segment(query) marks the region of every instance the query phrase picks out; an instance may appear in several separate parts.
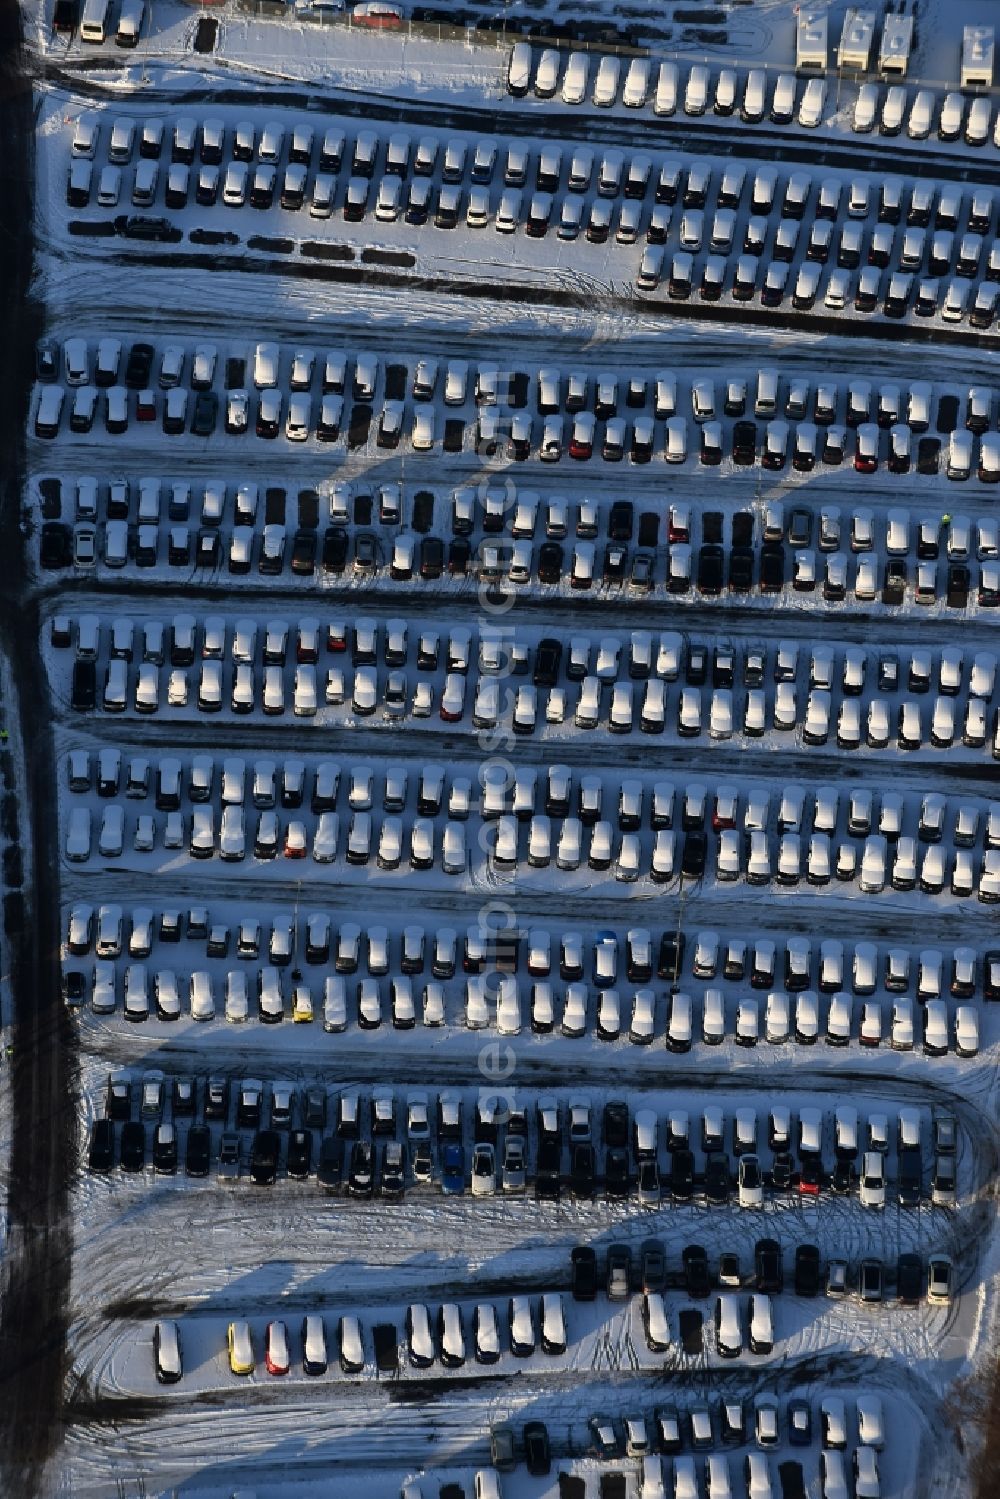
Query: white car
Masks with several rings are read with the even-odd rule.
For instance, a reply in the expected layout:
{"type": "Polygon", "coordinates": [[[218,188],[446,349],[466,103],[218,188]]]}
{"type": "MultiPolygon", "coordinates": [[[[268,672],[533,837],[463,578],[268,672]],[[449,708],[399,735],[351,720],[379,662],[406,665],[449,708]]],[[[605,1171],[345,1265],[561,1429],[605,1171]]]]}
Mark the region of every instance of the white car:
{"type": "Polygon", "coordinates": [[[859,1196],[861,1204],[867,1208],[884,1209],[886,1197],[885,1166],[884,1156],[879,1151],[869,1151],[864,1154],[859,1183],[859,1196]]]}

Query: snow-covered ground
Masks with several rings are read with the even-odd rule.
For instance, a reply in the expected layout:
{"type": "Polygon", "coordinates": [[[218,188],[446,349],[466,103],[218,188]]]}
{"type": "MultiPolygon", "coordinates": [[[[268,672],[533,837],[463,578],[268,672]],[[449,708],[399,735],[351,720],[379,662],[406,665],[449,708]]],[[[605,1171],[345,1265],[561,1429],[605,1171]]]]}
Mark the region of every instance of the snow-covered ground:
{"type": "MultiPolygon", "coordinates": [[[[772,1492],[821,1499],[819,1412],[824,1397],[879,1393],[886,1421],[880,1492],[891,1499],[966,1499],[973,1432],[958,1440],[952,1388],[987,1367],[996,1332],[997,1013],[993,907],[974,898],[984,864],[995,858],[995,616],[976,599],[980,569],[996,565],[993,485],[946,477],[952,429],[963,431],[973,385],[990,394],[986,457],[997,434],[993,337],[959,348],[938,319],[908,318],[898,339],[847,309],[811,332],[809,311],[746,323],[727,294],[714,321],[638,307],[630,289],[643,246],[556,240],[565,182],[546,238],[372,220],[356,223],[267,208],[155,204],[189,237],[177,246],[67,233],[71,135],[81,114],[100,120],[94,195],[115,119],[215,119],[284,124],[393,134],[499,145],[562,146],[564,172],[578,147],[710,159],[716,187],[726,166],[778,163],[779,197],[791,173],[872,183],[864,252],[878,228],[877,190],[887,173],[947,188],[960,157],[965,207],[995,171],[996,148],[853,132],[858,82],[831,78],[820,127],[564,103],[506,92],[509,43],[269,20],[235,9],[161,3],[136,52],[52,35],[47,3],[31,14],[28,40],[51,70],[39,83],[36,289],[53,340],[85,339],[89,381],[102,337],[152,344],[155,418],[120,433],[70,431],[71,387],[56,441],[35,435],[43,382],[30,409],[25,525],[62,522],[97,560],[36,574],[56,752],[63,979],[79,983],[80,1095],[65,1436],[52,1470],[52,1493],[315,1499],[396,1498],[471,1498],[496,1425],[544,1421],[552,1443],[552,1474],[501,1473],[506,1499],[550,1499],[572,1471],[598,1499],[602,1474],[625,1473],[627,1499],[640,1499],[639,1459],[595,1460],[589,1418],[692,1408],[765,1393],[810,1401],[813,1441],[768,1452],[772,1492]],[[470,546],[482,554],[499,504],[507,542],[520,504],[533,564],[547,539],[605,554],[613,503],[625,498],[658,570],[654,590],[518,583],[499,618],[473,577],[391,575],[398,546],[431,534],[449,547],[468,501],[470,546]],[[837,427],[861,381],[902,427],[929,383],[927,426],[916,409],[910,472],[889,473],[886,428],[877,473],[821,461],[808,472],[733,463],[735,422],[812,424],[821,386],[832,388],[837,427]],[[258,341],[277,343],[284,415],[296,349],[316,350],[308,418],[315,429],[326,350],[377,357],[373,427],[364,443],[333,442],[256,437],[252,359],[258,341]],[[410,1100],[427,1096],[431,1150],[427,1181],[408,1170],[402,1201],[326,1190],[319,1162],[345,1098],[391,1089],[406,1150],[410,1100]],[[785,1259],[773,1354],[720,1359],[713,1336],[718,1284],[697,1301],[683,1287],[683,1249],[739,1255],[744,1311],[760,1239],[777,1239],[785,1259]],[[311,1091],[324,1097],[307,1177],[251,1181],[252,1127],[239,1125],[240,1181],[219,1180],[216,1164],[242,1079],[296,1090],[296,1129],[311,1091]],[[570,1249],[655,1239],[666,1249],[670,1352],[649,1351],[638,1304],[570,1299],[570,1249]],[[669,558],[745,511],[756,565],[776,526],[789,564],[779,596],[667,591],[669,558]],[[472,1307],[545,1292],[563,1294],[569,1350],[478,1366],[471,1351],[472,1307]],[[813,1198],[800,1192],[799,1121],[818,1108],[828,1177],[844,1108],[859,1113],[859,1155],[886,1119],[887,1208],[865,1208],[844,1172],[813,1198]],[[555,371],[564,403],[571,373],[618,380],[590,462],[541,462],[540,372],[555,371]],[[624,1200],[604,1198],[604,1104],[618,1099],[658,1117],[659,1206],[624,1200]],[[529,1192],[473,1197],[469,1177],[478,1104],[509,1091],[527,1119],[529,1192]],[[159,359],[180,345],[190,428],[194,347],[212,347],[219,422],[211,437],[165,433],[159,359]],[[734,1179],[737,1130],[752,1123],[767,1184],[761,1208],[706,1200],[706,1123],[720,1115],[734,1179]],[[468,1359],[457,1369],[410,1367],[403,1319],[410,1304],[461,1306],[468,1359]],[[413,254],[390,285],[303,276],[303,243],[413,254]],[[373,537],[374,568],[289,570],[296,525],[373,537]],[[87,1157],[120,1068],[128,1068],[145,1165],[122,1170],[123,1123],[113,1124],[111,1171],[90,1170],[87,1157]],[[539,1106],[554,1094],[563,1119],[561,1200],[534,1200],[539,1106]],[[897,1304],[897,1259],[954,1261],[951,1303],[897,1304]],[[573,1195],[568,1117],[583,1097],[592,1111],[598,1190],[592,1202],[573,1195]],[[795,1249],[850,1264],[851,1295],[795,1295],[795,1249]],[[289,548],[276,574],[228,570],[236,531],[260,548],[270,505],[289,548]],[[522,946],[500,962],[503,1005],[474,972],[476,933],[513,922],[522,946]],[[900,1110],[918,1110],[922,1202],[898,1206],[900,1110]],[[600,456],[607,416],[654,424],[649,464],[600,456]],[[899,607],[855,589],[863,560],[906,559],[909,586],[899,607]],[[465,1192],[445,1193],[444,1094],[463,1103],[465,1192]],[[498,450],[482,452],[476,373],[505,371],[498,450]],[[218,536],[219,566],[202,569],[165,560],[173,525],[218,536]],[[701,463],[693,391],[709,380],[725,445],[719,466],[701,463]],[[670,1201],[671,1133],[688,1116],[695,1182],[691,1200],[670,1201]],[[673,373],[687,459],[668,465],[656,380],[673,373]],[[175,1386],[155,1380],[153,1326],[177,1322],[185,1372],[175,1386]],[[935,1205],[938,1127],[956,1122],[957,1203],[935,1205]],[[76,942],[71,915],[120,905],[123,943],[76,942]],[[680,876],[685,812],[704,797],[705,876],[680,876]],[[935,601],[916,601],[919,525],[931,518],[940,553],[935,601]],[[301,1320],[322,1316],[332,1360],[325,1376],[301,1372],[301,1320]],[[95,711],[71,706],[74,662],[95,622],[95,711]],[[490,681],[535,705],[534,731],[519,733],[488,702],[490,681]],[[390,368],[404,404],[400,448],[376,444],[390,368]],[[264,1371],[265,1326],[288,1323],[293,1369],[283,1378],[264,1371]],[[837,521],[847,597],[824,598],[825,528],[837,521]],[[247,434],[221,430],[236,359],[251,400],[247,434]],[[362,1322],[364,1367],[344,1373],[335,1336],[342,1314],[362,1322]],[[964,546],[973,581],[968,610],[947,607],[941,585],[964,546]],[[629,697],[635,717],[663,685],[663,732],[617,732],[629,697]],[[225,1330],[248,1320],[257,1371],[230,1373],[225,1330]],[[771,1183],[779,1111],[788,1110],[794,1189],[771,1183]],[[885,1264],[886,1300],[863,1305],[854,1287],[864,1259],[885,1264]],[[947,1033],[943,1055],[923,1049],[922,1014],[938,992],[947,1033]],[[443,712],[448,652],[468,641],[464,693],[443,712]],[[156,1125],[177,1125],[177,1174],[153,1170],[156,1125]],[[184,1171],[190,1129],[209,1123],[209,1175],[184,1171]],[[760,371],[773,369],[792,408],[754,411],[760,371]],[[374,1325],[392,1326],[401,1372],[375,1368],[374,1325]],[[349,826],[370,811],[370,862],[346,860],[349,826]],[[156,805],[158,768],[181,762],[178,808],[156,805]],[[321,813],[310,798],[319,765],[341,775],[333,806],[321,813]],[[805,870],[820,838],[843,877],[812,885],[805,870]],[[556,682],[532,680],[541,641],[562,643],[556,682]],[[849,859],[885,859],[885,889],[864,891],[849,859]],[[413,400],[418,360],[439,363],[434,401],[413,400]],[[920,836],[925,797],[944,799],[941,841],[920,836]],[[955,1050],[959,1008],[978,1021],[978,1054],[955,1050]],[[258,983],[281,990],[283,1024],[259,1018],[258,983]],[[191,657],[170,658],[176,616],[194,619],[191,657]],[[277,857],[254,856],[260,818],[274,810],[277,857]],[[315,858],[321,815],[340,818],[330,863],[315,858]],[[281,770],[301,761],[303,805],[281,800],[281,770]],[[650,939],[649,978],[625,973],[627,946],[650,939]],[[532,418],[530,457],[507,450],[518,411],[532,418]],[[190,977],[214,994],[214,1019],[191,1017],[190,977]],[[897,747],[904,702],[921,718],[918,748],[897,747]],[[152,565],[115,553],[122,518],[132,547],[155,545],[152,565]],[[269,762],[279,769],[274,809],[252,793],[269,762]],[[431,452],[409,441],[420,409],[434,413],[431,452]],[[352,660],[353,628],[374,632],[375,662],[352,660]],[[819,586],[793,588],[792,564],[812,553],[819,586]],[[179,998],[177,1019],[156,1015],[154,977],[179,998]],[[917,472],[920,438],[941,442],[938,472],[917,472]],[[619,825],[619,794],[639,790],[639,825],[619,825]],[[443,395],[446,370],[464,365],[468,384],[453,405],[443,395]],[[244,835],[220,857],[223,800],[244,835]],[[518,655],[509,682],[490,656],[496,636],[518,655]],[[687,939],[678,972],[656,965],[678,931],[687,939]],[[207,1112],[211,1079],[230,1087],[225,1118],[207,1112]],[[410,530],[415,496],[432,492],[431,525],[410,530]],[[140,1113],[139,1091],[159,1076],[167,1102],[140,1113]],[[192,51],[199,22],[220,23],[213,52],[192,51]],[[148,1018],[127,1018],[125,987],[148,993],[148,1018]],[[441,775],[440,806],[420,810],[418,786],[441,775]],[[216,249],[189,236],[206,226],[240,236],[216,249]],[[737,878],[718,878],[720,848],[736,842],[737,878]],[[207,821],[212,858],[192,857],[188,839],[207,821]],[[445,832],[467,855],[451,874],[441,864],[445,832]],[[206,801],[188,793],[207,757],[214,779],[206,801]],[[263,654],[277,620],[288,630],[279,661],[263,654]],[[383,802],[400,766],[409,777],[401,801],[383,802]],[[238,518],[240,486],[258,496],[251,520],[238,518]],[[231,711],[240,666],[250,711],[231,711]],[[185,1079],[194,1079],[194,1110],[177,1108],[185,1079]],[[358,965],[338,960],[362,928],[358,965]],[[120,785],[96,785],[117,754],[120,785]],[[932,888],[911,888],[910,854],[932,888]],[[853,546],[870,513],[872,551],[853,546]],[[809,988],[786,966],[806,955],[809,988]],[[654,860],[674,837],[670,876],[654,860]],[[742,380],[746,409],[723,408],[742,380]],[[715,967],[694,968],[717,936],[715,967]],[[702,645],[706,679],[687,675],[702,645]]],[[[794,13],[784,1],[730,9],[711,44],[669,7],[631,16],[587,7],[597,21],[650,27],[650,60],[737,68],[767,62],[769,86],[794,64],[794,13]]],[[[986,6],[923,14],[906,96],[954,88],[961,22],[988,19],[986,6]]],[[[133,152],[117,203],[78,211],[93,222],[132,211],[133,152]]],[[[743,1499],[750,1439],[727,1450],[734,1496],[743,1499]]],[[[860,1441],[851,1410],[846,1467],[860,1441]]]]}

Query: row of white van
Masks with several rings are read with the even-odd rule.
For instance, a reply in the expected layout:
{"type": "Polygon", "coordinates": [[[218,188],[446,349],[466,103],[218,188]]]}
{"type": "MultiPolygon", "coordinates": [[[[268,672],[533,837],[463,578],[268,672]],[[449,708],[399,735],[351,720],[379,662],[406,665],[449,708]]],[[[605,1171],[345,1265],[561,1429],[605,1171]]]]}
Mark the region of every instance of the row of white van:
{"type": "MultiPolygon", "coordinates": [[[[79,26],[79,35],[81,42],[94,45],[104,45],[112,32],[112,18],[113,0],[86,0],[79,26]]],[[[114,28],[114,40],[118,47],[131,49],[138,45],[147,17],[146,0],[121,0],[117,23],[114,28]]]]}
{"type": "MultiPolygon", "coordinates": [[[[796,125],[809,129],[835,121],[835,111],[827,118],[827,84],[825,79],[798,80],[793,73],[779,73],[772,84],[765,67],[751,68],[743,79],[736,68],[725,65],[715,73],[705,64],[681,65],[636,56],[625,66],[619,56],[605,55],[594,61],[591,54],[576,51],[565,57],[555,48],[545,48],[536,59],[530,43],[522,42],[514,45],[508,65],[507,88],[514,97],[523,98],[531,91],[538,100],[559,96],[564,105],[579,106],[588,102],[603,109],[620,104],[631,110],[651,106],[656,116],[669,117],[681,110],[688,117],[701,117],[710,111],[724,120],[737,114],[744,124],[796,125]]],[[[925,140],[934,132],[943,143],[961,140],[971,146],[1000,145],[1000,115],[994,120],[991,99],[982,96],[969,100],[956,90],[941,99],[929,88],[920,88],[912,96],[905,86],[864,83],[859,88],[852,115],[852,130],[868,134],[878,125],[879,133],[893,138],[905,129],[910,139],[925,140]]]]}
{"type": "MultiPolygon", "coordinates": [[[[829,175],[821,179],[800,168],[779,179],[777,167],[714,159],[684,159],[672,153],[638,152],[630,156],[616,148],[548,141],[540,143],[502,142],[493,137],[417,135],[402,129],[384,137],[374,130],[359,131],[350,146],[345,132],[336,125],[323,134],[315,182],[323,181],[328,207],[333,203],[338,177],[381,182],[381,189],[404,183],[409,176],[429,187],[433,180],[452,190],[466,183],[479,190],[491,187],[530,188],[554,193],[564,181],[569,193],[582,194],[595,187],[599,196],[638,199],[654,186],[657,204],[694,209],[706,208],[713,180],[717,182],[717,207],[734,210],[746,205],[745,189],[753,215],[768,215],[780,201],[785,217],[801,217],[816,185],[815,214],[820,220],[836,220],[843,209],[851,219],[863,219],[877,211],[880,224],[915,227],[961,230],[964,193],[961,184],[916,178],[829,175]]],[[[224,173],[242,169],[231,190],[223,189],[223,200],[242,204],[252,181],[260,185],[250,196],[261,207],[260,192],[269,204],[278,186],[277,173],[288,151],[282,185],[283,207],[301,207],[314,156],[315,133],[311,124],[292,125],[272,118],[258,133],[252,121],[237,122],[230,138],[223,119],[183,117],[174,120],[170,134],[168,174],[179,172],[176,191],[185,197],[193,174],[215,202],[224,173]]],[[[152,202],[167,133],[165,120],[118,116],[112,123],[106,146],[107,162],[122,169],[130,163],[137,141],[143,206],[152,202]]],[[[71,148],[71,164],[95,163],[101,125],[84,115],[77,122],[71,148]]],[[[973,186],[969,203],[967,228],[985,236],[993,224],[993,192],[973,186]]]]}
{"type": "MultiPolygon", "coordinates": [[[[400,395],[422,403],[441,399],[446,407],[526,407],[533,389],[538,415],[592,410],[603,420],[623,409],[644,410],[650,405],[657,420],[681,414],[689,402],[696,421],[725,417],[812,419],[821,426],[844,420],[851,428],[872,420],[884,428],[903,421],[918,433],[929,429],[942,401],[954,401],[953,427],[960,416],[970,432],[987,432],[998,418],[993,386],[949,384],[924,379],[879,381],[827,371],[783,375],[777,366],[750,367],[719,378],[696,371],[679,377],[669,368],[575,369],[550,363],[516,370],[489,360],[401,356],[260,342],[249,345],[193,344],[131,345],[131,354],[145,350],[143,382],[169,390],[186,384],[196,391],[253,384],[257,390],[285,387],[296,393],[309,391],[318,383],[322,394],[341,394],[357,402],[372,403],[380,387],[387,387],[390,367],[402,371],[400,395]],[[233,361],[240,365],[239,377],[231,380],[226,369],[233,361]],[[159,353],[159,371],[154,383],[152,366],[159,353]]],[[[66,385],[111,387],[131,378],[128,371],[129,348],[121,338],[109,335],[98,338],[75,337],[38,347],[46,362],[42,383],[64,380],[66,385]]]]}

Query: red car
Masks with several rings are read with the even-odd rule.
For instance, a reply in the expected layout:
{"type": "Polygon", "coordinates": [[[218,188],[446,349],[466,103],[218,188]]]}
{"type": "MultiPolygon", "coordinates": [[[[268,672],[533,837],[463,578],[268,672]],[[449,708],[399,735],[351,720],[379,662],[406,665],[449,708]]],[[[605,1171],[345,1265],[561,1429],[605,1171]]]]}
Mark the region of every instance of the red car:
{"type": "Polygon", "coordinates": [[[290,1361],[288,1339],[286,1326],[283,1321],[273,1321],[268,1323],[266,1333],[266,1368],[270,1374],[279,1376],[289,1373],[290,1361]]]}
{"type": "Polygon", "coordinates": [[[801,1195],[807,1195],[818,1196],[820,1192],[820,1164],[818,1160],[811,1157],[806,1157],[801,1164],[799,1179],[799,1191],[801,1195]]]}

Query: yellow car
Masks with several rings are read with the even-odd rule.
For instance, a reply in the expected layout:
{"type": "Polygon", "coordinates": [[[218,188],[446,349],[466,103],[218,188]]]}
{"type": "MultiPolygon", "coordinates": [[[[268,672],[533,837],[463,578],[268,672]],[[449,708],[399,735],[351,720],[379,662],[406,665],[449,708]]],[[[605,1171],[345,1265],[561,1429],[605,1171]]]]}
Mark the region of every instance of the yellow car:
{"type": "Polygon", "coordinates": [[[250,1325],[244,1320],[229,1323],[227,1333],[228,1354],[231,1371],[237,1375],[248,1375],[254,1373],[255,1365],[250,1325]]]}
{"type": "Polygon", "coordinates": [[[313,1021],[313,1006],[311,994],[308,988],[303,985],[299,985],[294,988],[292,1013],[293,1023],[307,1023],[313,1021]]]}

